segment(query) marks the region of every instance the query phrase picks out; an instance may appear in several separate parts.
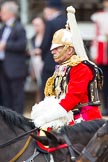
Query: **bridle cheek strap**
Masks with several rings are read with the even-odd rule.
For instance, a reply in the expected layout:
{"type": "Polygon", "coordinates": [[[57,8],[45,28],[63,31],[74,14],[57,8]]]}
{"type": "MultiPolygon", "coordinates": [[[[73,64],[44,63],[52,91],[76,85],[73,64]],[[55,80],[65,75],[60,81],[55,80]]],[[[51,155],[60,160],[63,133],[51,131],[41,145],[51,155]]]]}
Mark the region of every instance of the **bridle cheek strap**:
{"type": "Polygon", "coordinates": [[[56,150],[68,147],[68,145],[66,144],[62,144],[56,147],[48,148],[48,152],[50,153],[51,152],[57,151],[56,150]]]}

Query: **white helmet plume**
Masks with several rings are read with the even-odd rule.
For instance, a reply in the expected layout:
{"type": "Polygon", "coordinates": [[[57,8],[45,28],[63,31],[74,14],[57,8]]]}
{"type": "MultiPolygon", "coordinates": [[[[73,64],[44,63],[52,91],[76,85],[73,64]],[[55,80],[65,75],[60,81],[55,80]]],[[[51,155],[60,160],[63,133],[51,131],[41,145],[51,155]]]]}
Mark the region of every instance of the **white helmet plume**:
{"type": "Polygon", "coordinates": [[[83,41],[80,34],[76,20],[75,15],[75,10],[72,6],[68,6],[70,7],[67,7],[67,20],[68,24],[66,25],[69,25],[70,30],[72,34],[73,41],[72,42],[75,49],[76,53],[77,54],[84,60],[88,60],[88,59],[84,46],[83,41]]]}

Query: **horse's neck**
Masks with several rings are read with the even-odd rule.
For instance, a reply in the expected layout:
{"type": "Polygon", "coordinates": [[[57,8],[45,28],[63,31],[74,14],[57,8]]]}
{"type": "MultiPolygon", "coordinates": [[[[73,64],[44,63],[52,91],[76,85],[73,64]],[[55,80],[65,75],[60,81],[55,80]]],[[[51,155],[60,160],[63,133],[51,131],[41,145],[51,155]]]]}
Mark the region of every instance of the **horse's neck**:
{"type": "MultiPolygon", "coordinates": [[[[9,139],[9,140],[16,137],[17,136],[18,136],[23,133],[25,133],[23,132],[25,131],[20,128],[16,126],[12,126],[12,127],[7,124],[6,122],[2,121],[0,121],[0,122],[2,126],[0,128],[0,141],[1,139],[3,143],[4,140],[4,142],[9,139]]],[[[30,128],[27,129],[30,130],[30,128]]]]}
{"type": "Polygon", "coordinates": [[[15,137],[16,135],[14,130],[13,132],[13,130],[7,123],[2,120],[0,122],[1,126],[0,127],[0,143],[6,142],[7,140],[11,140],[10,139],[15,137]]]}
{"type": "Polygon", "coordinates": [[[108,134],[104,135],[100,137],[97,135],[97,132],[91,139],[87,145],[84,149],[81,156],[79,158],[81,162],[97,161],[100,162],[108,162],[108,134]],[[89,159],[89,161],[86,160],[89,159]]]}
{"type": "Polygon", "coordinates": [[[79,144],[77,143],[84,145],[85,146],[89,141],[94,134],[95,133],[81,132],[80,132],[77,134],[73,132],[74,133],[68,134],[68,136],[72,144],[77,144],[75,143],[79,144]]]}
{"type": "MultiPolygon", "coordinates": [[[[0,122],[1,126],[0,127],[0,143],[1,145],[8,142],[9,141],[10,141],[18,136],[19,136],[24,133],[25,133],[25,131],[15,126],[13,126],[13,129],[3,120],[1,118],[0,122]]],[[[6,146],[1,149],[0,150],[0,161],[9,161],[7,160],[13,158],[16,154],[16,152],[18,152],[22,149],[24,145],[27,140],[28,136],[26,137],[25,137],[19,140],[17,140],[6,146]],[[5,152],[5,157],[4,155],[5,152]]],[[[30,130],[29,126],[28,129],[29,130],[30,130]]],[[[32,151],[34,151],[33,149],[32,151]]]]}

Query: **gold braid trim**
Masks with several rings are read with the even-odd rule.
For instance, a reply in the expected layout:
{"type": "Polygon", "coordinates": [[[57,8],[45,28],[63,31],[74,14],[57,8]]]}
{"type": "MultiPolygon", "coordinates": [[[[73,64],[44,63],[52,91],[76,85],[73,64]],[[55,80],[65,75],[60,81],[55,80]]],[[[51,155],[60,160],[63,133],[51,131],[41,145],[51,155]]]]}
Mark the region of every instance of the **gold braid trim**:
{"type": "Polygon", "coordinates": [[[54,78],[55,80],[54,75],[48,79],[45,86],[44,92],[45,96],[50,96],[54,95],[55,97],[55,91],[53,90],[54,84],[54,78]]]}
{"type": "Polygon", "coordinates": [[[57,58],[59,58],[64,55],[67,50],[68,49],[70,45],[65,45],[61,52],[59,53],[59,57],[57,58]]]}
{"type": "Polygon", "coordinates": [[[82,61],[81,57],[77,55],[73,55],[71,58],[71,60],[69,64],[69,66],[75,66],[82,62],[82,61]]]}
{"type": "MultiPolygon", "coordinates": [[[[53,88],[54,88],[54,79],[55,79],[54,75],[48,79],[45,86],[44,92],[45,96],[53,96],[54,95],[55,97],[56,94],[53,88]]],[[[82,61],[81,57],[77,55],[73,55],[71,58],[62,64],[63,65],[75,66],[82,62],[82,61]]]]}
{"type": "Polygon", "coordinates": [[[73,55],[70,59],[63,63],[63,65],[75,66],[82,62],[82,61],[81,57],[77,55],[73,55]]]}

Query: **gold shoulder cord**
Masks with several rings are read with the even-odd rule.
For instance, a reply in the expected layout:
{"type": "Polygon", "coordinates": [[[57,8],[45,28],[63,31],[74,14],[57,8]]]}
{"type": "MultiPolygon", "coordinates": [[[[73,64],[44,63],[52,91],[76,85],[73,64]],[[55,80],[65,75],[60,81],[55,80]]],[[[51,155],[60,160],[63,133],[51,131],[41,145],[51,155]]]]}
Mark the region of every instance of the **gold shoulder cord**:
{"type": "MultiPolygon", "coordinates": [[[[45,86],[44,92],[45,96],[55,96],[56,95],[54,89],[54,82],[55,76],[54,75],[48,79],[45,86]]],[[[82,58],[81,60],[80,56],[76,55],[73,55],[68,61],[64,62],[64,65],[73,66],[75,66],[82,62],[82,58]]]]}
{"type": "Polygon", "coordinates": [[[82,61],[81,57],[77,55],[73,55],[70,59],[70,62],[67,64],[70,66],[75,66],[82,62],[82,61]]]}
{"type": "Polygon", "coordinates": [[[54,78],[55,80],[54,75],[48,79],[45,86],[44,92],[45,96],[53,96],[54,95],[55,97],[55,93],[53,89],[54,85],[54,78]]]}

